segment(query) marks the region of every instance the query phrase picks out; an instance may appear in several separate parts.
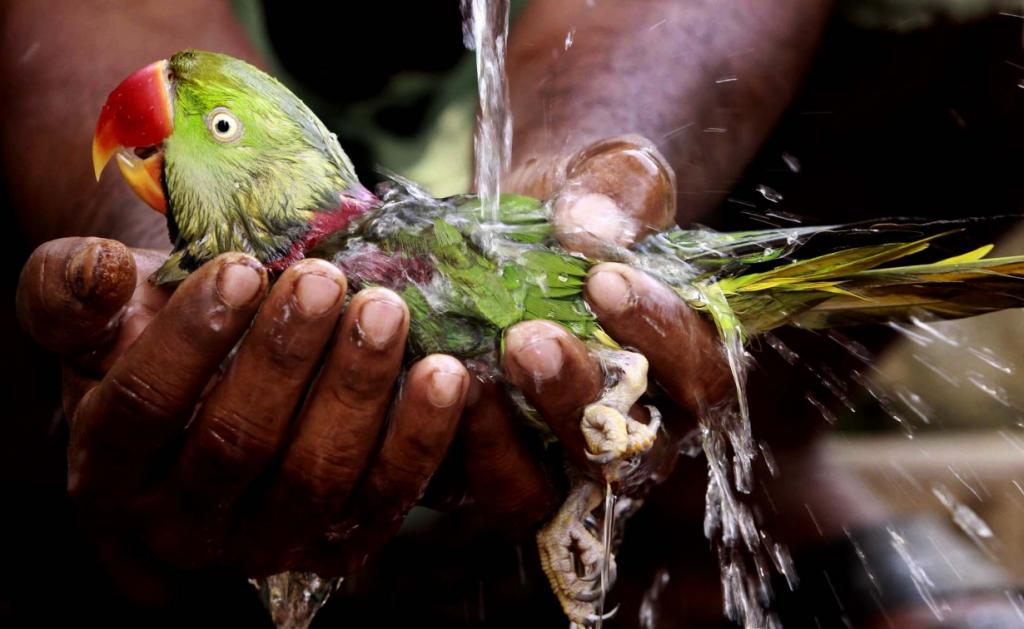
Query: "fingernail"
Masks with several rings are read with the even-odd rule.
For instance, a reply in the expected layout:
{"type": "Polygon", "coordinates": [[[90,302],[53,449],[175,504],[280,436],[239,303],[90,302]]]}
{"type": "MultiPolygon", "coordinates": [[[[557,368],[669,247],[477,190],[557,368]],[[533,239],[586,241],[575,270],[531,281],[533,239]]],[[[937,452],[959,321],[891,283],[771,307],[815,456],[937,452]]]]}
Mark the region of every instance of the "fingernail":
{"type": "Polygon", "coordinates": [[[506,349],[521,370],[533,378],[539,380],[547,380],[556,376],[561,369],[564,362],[564,355],[561,345],[556,338],[542,335],[536,332],[512,329],[506,338],[506,349]]]}
{"type": "Polygon", "coordinates": [[[229,263],[220,269],[217,279],[217,292],[222,302],[233,308],[239,308],[247,305],[253,301],[261,291],[263,283],[261,274],[250,265],[243,263],[229,263]]]}
{"type": "Polygon", "coordinates": [[[337,281],[329,277],[313,273],[306,273],[297,280],[293,292],[297,305],[304,314],[313,317],[322,315],[335,306],[340,299],[342,288],[337,281]]]}
{"type": "Polygon", "coordinates": [[[461,394],[463,378],[461,375],[438,370],[436,370],[431,376],[427,394],[428,400],[435,406],[441,408],[445,408],[450,406],[456,402],[461,394]]]}
{"type": "Polygon", "coordinates": [[[384,349],[395,336],[404,318],[404,312],[400,306],[386,299],[372,299],[364,304],[359,313],[358,328],[367,342],[376,349],[384,349]]]}
{"type": "Polygon", "coordinates": [[[94,293],[98,283],[96,269],[99,264],[103,248],[102,243],[93,243],[81,249],[72,259],[68,267],[68,280],[76,297],[81,300],[89,299],[94,293]]]}
{"type": "Polygon", "coordinates": [[[600,311],[605,314],[619,314],[625,311],[632,297],[631,287],[622,275],[614,271],[600,271],[589,278],[586,283],[586,295],[589,301],[600,311]]]}
{"type": "Polygon", "coordinates": [[[603,242],[622,244],[630,240],[632,230],[631,223],[623,214],[618,205],[609,197],[603,194],[595,193],[587,193],[573,200],[568,210],[568,214],[573,224],[581,228],[603,242]]]}

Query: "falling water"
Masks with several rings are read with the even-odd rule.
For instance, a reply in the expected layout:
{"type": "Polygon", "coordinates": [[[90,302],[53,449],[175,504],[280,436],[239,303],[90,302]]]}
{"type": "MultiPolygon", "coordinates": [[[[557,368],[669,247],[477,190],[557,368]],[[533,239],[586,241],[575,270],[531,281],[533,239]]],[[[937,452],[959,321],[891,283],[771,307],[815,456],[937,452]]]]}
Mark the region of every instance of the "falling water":
{"type": "Polygon", "coordinates": [[[259,591],[261,599],[270,614],[277,629],[307,629],[317,613],[342,583],[342,577],[322,578],[312,573],[296,572],[287,572],[252,581],[259,591]]]}
{"type": "Polygon", "coordinates": [[[475,185],[482,202],[481,211],[484,218],[497,223],[502,172],[508,168],[510,162],[512,135],[512,121],[505,66],[505,59],[509,6],[508,0],[461,0],[464,42],[467,48],[475,50],[479,101],[478,123],[474,137],[475,185]]]}

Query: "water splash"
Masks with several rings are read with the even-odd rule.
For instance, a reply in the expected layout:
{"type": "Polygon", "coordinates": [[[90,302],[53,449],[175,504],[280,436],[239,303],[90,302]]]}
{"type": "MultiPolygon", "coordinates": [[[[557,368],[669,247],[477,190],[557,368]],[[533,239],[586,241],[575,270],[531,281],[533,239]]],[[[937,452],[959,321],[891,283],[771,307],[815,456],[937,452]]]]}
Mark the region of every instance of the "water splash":
{"type": "Polygon", "coordinates": [[[773,203],[778,203],[783,200],[783,196],[778,192],[769,186],[761,184],[761,185],[756,186],[755,190],[763,196],[767,200],[773,203]]]}
{"type": "Polygon", "coordinates": [[[343,577],[323,578],[313,573],[295,572],[287,572],[252,581],[253,585],[258,589],[261,599],[278,629],[307,629],[317,613],[330,597],[340,587],[343,577]]]}
{"type": "Polygon", "coordinates": [[[998,560],[993,548],[995,537],[991,527],[976,512],[961,501],[942,483],[934,483],[932,487],[932,492],[942,505],[949,512],[953,522],[960,530],[972,540],[977,547],[988,555],[994,562],[998,560]]]}
{"type": "Polygon", "coordinates": [[[510,163],[512,135],[512,121],[505,65],[509,5],[508,0],[461,0],[464,44],[467,48],[475,50],[479,101],[478,123],[474,137],[475,185],[482,201],[481,208],[482,216],[491,222],[498,222],[499,203],[502,172],[508,168],[510,163]]]}
{"type": "Polygon", "coordinates": [[[892,546],[898,556],[908,568],[912,581],[921,598],[938,621],[943,621],[945,613],[949,608],[945,605],[940,605],[935,592],[935,585],[921,564],[917,561],[912,550],[903,536],[891,525],[887,530],[890,536],[892,546]]]}
{"type": "Polygon", "coordinates": [[[643,595],[638,615],[638,619],[641,629],[655,629],[659,626],[660,598],[668,584],[670,580],[670,574],[666,569],[662,568],[657,570],[650,586],[643,595]]]}

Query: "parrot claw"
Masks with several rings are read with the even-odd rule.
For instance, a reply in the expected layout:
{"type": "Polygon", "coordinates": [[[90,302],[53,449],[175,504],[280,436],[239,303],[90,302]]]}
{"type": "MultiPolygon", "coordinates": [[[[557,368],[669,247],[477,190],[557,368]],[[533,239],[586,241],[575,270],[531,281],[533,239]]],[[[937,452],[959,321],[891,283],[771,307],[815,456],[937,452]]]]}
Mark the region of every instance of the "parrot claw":
{"type": "Polygon", "coordinates": [[[595,624],[599,622],[612,619],[617,613],[619,609],[619,605],[616,605],[613,609],[609,611],[599,615],[593,614],[586,619],[589,624],[595,624]]]}
{"type": "Polygon", "coordinates": [[[629,417],[629,411],[646,390],[648,363],[644,356],[631,352],[602,349],[597,355],[606,369],[619,371],[618,381],[604,393],[600,399],[584,409],[581,429],[587,443],[585,454],[588,460],[603,467],[606,480],[615,481],[621,476],[623,462],[632,457],[645,453],[652,447],[661,423],[661,414],[654,406],[646,406],[650,413],[650,421],[646,424],[629,417]]]}
{"type": "MultiPolygon", "coordinates": [[[[590,479],[577,479],[569,496],[556,515],[537,535],[541,564],[554,592],[573,627],[590,627],[614,615],[616,610],[601,614],[603,596],[616,580],[617,572],[611,548],[606,548],[597,532],[599,520],[593,513],[602,504],[604,488],[590,479]]],[[[630,417],[629,411],[646,391],[648,364],[645,356],[632,352],[598,348],[593,351],[607,372],[618,374],[616,382],[604,392],[601,398],[584,409],[581,427],[586,443],[584,454],[589,461],[601,466],[605,481],[616,481],[628,472],[630,465],[651,448],[661,424],[661,413],[649,405],[650,420],[646,424],[630,417]]],[[[617,517],[620,508],[614,511],[601,517],[617,517]]],[[[621,508],[628,508],[634,502],[626,501],[621,508]]]]}
{"type": "Polygon", "coordinates": [[[592,454],[589,450],[585,450],[584,453],[587,459],[594,464],[602,466],[607,464],[620,458],[620,455],[615,452],[605,452],[602,454],[592,454]]]}
{"type": "Polygon", "coordinates": [[[654,405],[645,405],[645,407],[648,411],[650,418],[646,426],[653,435],[657,435],[658,432],[661,426],[662,416],[659,410],[654,405]]]}
{"type": "Polygon", "coordinates": [[[541,564],[564,611],[572,622],[580,626],[589,626],[592,618],[597,617],[597,602],[614,581],[617,571],[611,554],[585,524],[592,511],[600,506],[603,500],[602,489],[591,480],[580,480],[575,484],[566,501],[551,522],[540,531],[537,538],[541,564]],[[601,584],[601,574],[607,560],[607,582],[601,584]]]}

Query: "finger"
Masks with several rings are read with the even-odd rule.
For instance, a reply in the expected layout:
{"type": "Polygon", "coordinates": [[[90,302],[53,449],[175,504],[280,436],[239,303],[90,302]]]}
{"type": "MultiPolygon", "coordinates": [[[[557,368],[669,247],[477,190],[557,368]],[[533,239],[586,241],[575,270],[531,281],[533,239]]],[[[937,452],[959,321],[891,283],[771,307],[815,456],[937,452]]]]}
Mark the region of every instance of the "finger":
{"type": "Polygon", "coordinates": [[[625,136],[597,143],[582,151],[566,168],[566,181],[554,202],[553,222],[558,238],[566,248],[596,257],[611,247],[628,247],[644,237],[675,224],[675,177],[666,160],[651,142],[636,136],[625,136]]]}
{"type": "Polygon", "coordinates": [[[238,555],[254,574],[271,570],[271,565],[287,565],[292,559],[273,555],[281,551],[280,542],[298,541],[323,531],[328,519],[346,503],[352,488],[364,470],[378,439],[402,365],[409,318],[408,310],[399,296],[385,288],[370,288],[359,292],[350,302],[323,368],[304,408],[279,470],[261,502],[254,509],[254,526],[239,538],[238,555]]]}
{"type": "Polygon", "coordinates": [[[458,434],[464,454],[463,469],[473,512],[497,523],[502,530],[513,534],[525,530],[548,516],[557,505],[558,491],[541,463],[537,452],[527,446],[526,436],[521,425],[509,408],[500,386],[496,382],[479,380],[474,384],[458,434]]]}
{"type": "Polygon", "coordinates": [[[97,385],[99,381],[67,362],[61,362],[61,377],[62,407],[65,418],[72,418],[82,399],[88,391],[97,385]]]}
{"type": "Polygon", "coordinates": [[[136,269],[132,255],[124,245],[116,241],[97,238],[64,238],[41,244],[31,255],[21,273],[16,298],[18,319],[24,329],[38,342],[51,351],[67,355],[110,339],[110,324],[132,296],[136,280],[136,269]]]}
{"type": "Polygon", "coordinates": [[[137,491],[148,479],[152,457],[187,423],[205,386],[248,326],[268,282],[264,270],[253,258],[238,254],[225,254],[200,268],[181,284],[166,306],[99,385],[87,393],[71,420],[68,484],[70,492],[98,509],[122,503],[125,497],[137,491]]]}
{"type": "Polygon", "coordinates": [[[331,571],[349,571],[356,568],[397,532],[405,515],[421,497],[430,479],[442,462],[454,436],[464,405],[470,377],[459,360],[444,355],[431,355],[416,363],[409,372],[389,419],[389,424],[379,451],[367,474],[352,497],[344,518],[334,523],[327,531],[325,549],[312,559],[331,571]]]}
{"type": "Polygon", "coordinates": [[[682,301],[670,288],[646,274],[624,265],[608,263],[596,266],[591,271],[585,287],[585,295],[605,330],[622,345],[632,347],[647,357],[654,378],[672,398],[695,416],[720,399],[729,385],[729,372],[713,326],[682,301]]]}
{"type": "Polygon", "coordinates": [[[545,321],[527,321],[514,326],[506,332],[502,367],[510,382],[522,391],[528,401],[534,406],[562,444],[572,460],[584,469],[591,467],[585,457],[585,442],[580,427],[583,408],[598,398],[603,386],[603,376],[600,366],[591,358],[582,342],[564,328],[554,323],[545,321]]]}
{"type": "Polygon", "coordinates": [[[166,261],[167,257],[165,253],[149,250],[132,249],[131,252],[137,269],[134,293],[117,320],[116,334],[109,346],[101,347],[75,358],[75,364],[82,366],[88,372],[101,376],[130,348],[157,314],[166,304],[174,290],[174,286],[164,285],[156,286],[147,279],[166,261]]]}
{"type": "Polygon", "coordinates": [[[169,287],[155,287],[147,281],[148,276],[160,266],[167,256],[155,251],[131,250],[137,270],[134,294],[126,306],[107,323],[107,329],[114,339],[102,339],[98,345],[62,361],[61,370],[62,402],[65,417],[72,417],[85,394],[97,384],[110,368],[131,346],[166,303],[173,291],[169,287]]]}
{"type": "MultiPolygon", "coordinates": [[[[288,268],[277,281],[266,299],[224,377],[210,393],[189,429],[181,456],[162,490],[184,518],[183,527],[195,529],[207,540],[215,540],[225,523],[224,517],[232,503],[253,482],[282,446],[285,435],[341,313],[346,286],[345,278],[341,271],[327,261],[311,259],[299,262],[288,268]]],[[[177,523],[170,519],[161,525],[161,531],[173,531],[173,545],[183,540],[177,523]]]]}

